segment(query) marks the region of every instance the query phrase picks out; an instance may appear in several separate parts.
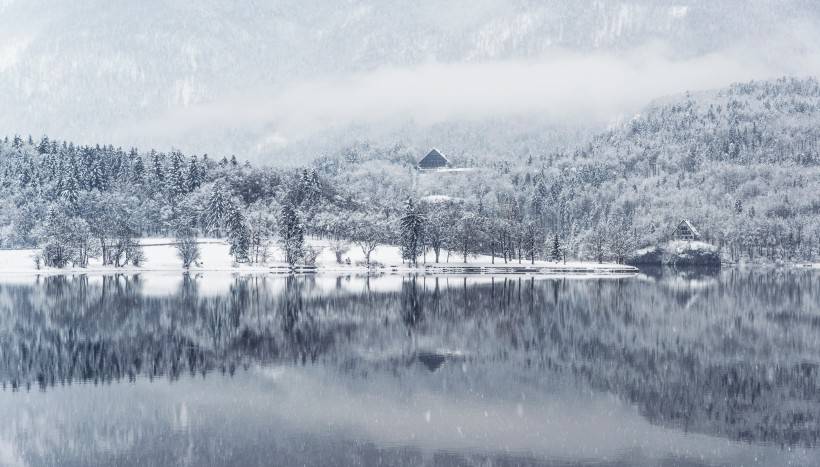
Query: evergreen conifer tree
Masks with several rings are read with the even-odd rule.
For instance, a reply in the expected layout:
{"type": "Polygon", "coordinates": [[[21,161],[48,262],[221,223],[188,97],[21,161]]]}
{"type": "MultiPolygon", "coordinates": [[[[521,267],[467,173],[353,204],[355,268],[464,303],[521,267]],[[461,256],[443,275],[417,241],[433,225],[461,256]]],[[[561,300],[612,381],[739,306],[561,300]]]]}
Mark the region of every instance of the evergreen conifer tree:
{"type": "Polygon", "coordinates": [[[231,203],[227,193],[221,184],[215,184],[210,195],[208,203],[208,208],[206,216],[206,223],[208,228],[214,231],[219,235],[220,230],[224,227],[227,217],[230,212],[231,203]]]}
{"type": "Polygon", "coordinates": [[[202,182],[202,173],[199,167],[196,156],[191,156],[188,167],[186,185],[187,183],[187,191],[192,192],[200,187],[202,182]]]}
{"type": "Polygon", "coordinates": [[[70,206],[74,209],[78,208],[79,198],[79,188],[77,182],[76,177],[70,175],[65,182],[63,190],[60,195],[63,200],[70,206]]]}
{"type": "Polygon", "coordinates": [[[107,180],[104,171],[103,162],[100,157],[99,153],[93,155],[89,162],[90,166],[88,168],[88,187],[91,189],[97,189],[104,192],[107,188],[107,180]]]}
{"type": "Polygon", "coordinates": [[[164,178],[164,170],[162,160],[162,158],[158,152],[152,150],[150,155],[151,159],[151,168],[152,174],[154,178],[157,182],[161,182],[164,178]]]}
{"type": "Polygon", "coordinates": [[[557,233],[555,233],[553,238],[551,250],[551,256],[554,261],[558,262],[561,258],[561,246],[559,237],[557,233]]]}
{"type": "Polygon", "coordinates": [[[187,183],[184,172],[184,160],[182,155],[179,151],[175,151],[172,155],[168,174],[169,178],[169,193],[173,199],[176,199],[187,192],[187,183]]]}
{"type": "Polygon", "coordinates": [[[37,149],[40,155],[45,154],[49,152],[51,147],[50,142],[48,136],[44,135],[38,145],[37,149]]]}
{"type": "Polygon", "coordinates": [[[133,159],[131,171],[131,183],[137,185],[141,185],[144,181],[144,175],[145,169],[144,164],[141,157],[137,156],[133,159]]]}
{"type": "Polygon", "coordinates": [[[417,204],[410,197],[406,202],[403,216],[400,220],[401,242],[402,257],[417,265],[417,260],[422,248],[422,242],[425,220],[423,214],[417,204]]]}
{"type": "Polygon", "coordinates": [[[234,257],[237,262],[244,262],[248,261],[250,245],[250,233],[245,221],[245,219],[241,211],[238,207],[234,207],[227,217],[226,224],[230,246],[230,254],[234,257]]]}
{"type": "Polygon", "coordinates": [[[285,254],[286,260],[290,266],[294,265],[302,258],[304,249],[304,229],[297,213],[291,205],[286,203],[282,207],[280,214],[280,242],[285,254]]]}

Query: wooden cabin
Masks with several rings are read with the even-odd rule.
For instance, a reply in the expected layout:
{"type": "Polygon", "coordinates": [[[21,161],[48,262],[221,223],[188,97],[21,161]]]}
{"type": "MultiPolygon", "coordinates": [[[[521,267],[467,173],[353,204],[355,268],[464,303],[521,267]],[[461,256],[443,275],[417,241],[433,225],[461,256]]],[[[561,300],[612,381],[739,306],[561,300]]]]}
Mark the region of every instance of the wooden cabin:
{"type": "Polygon", "coordinates": [[[447,158],[434,148],[423,158],[418,162],[418,168],[421,170],[433,170],[438,169],[445,168],[449,166],[449,162],[447,158]]]}
{"type": "Polygon", "coordinates": [[[682,240],[689,241],[698,240],[701,238],[700,234],[697,230],[687,219],[682,219],[675,229],[672,234],[672,238],[675,240],[682,240]]]}

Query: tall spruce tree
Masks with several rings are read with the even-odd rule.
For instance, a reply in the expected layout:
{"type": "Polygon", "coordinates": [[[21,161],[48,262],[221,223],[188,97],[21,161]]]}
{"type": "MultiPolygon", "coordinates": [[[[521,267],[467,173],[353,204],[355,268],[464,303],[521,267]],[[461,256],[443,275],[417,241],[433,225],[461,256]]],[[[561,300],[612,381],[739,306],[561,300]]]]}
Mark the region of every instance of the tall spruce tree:
{"type": "Polygon", "coordinates": [[[182,155],[178,150],[172,153],[170,166],[168,175],[169,179],[169,185],[168,189],[172,199],[177,199],[188,191],[186,179],[184,171],[184,160],[182,155]]]}
{"type": "Polygon", "coordinates": [[[230,247],[229,253],[233,256],[237,262],[244,262],[248,261],[250,246],[250,233],[243,214],[240,208],[234,207],[229,214],[226,220],[226,225],[230,247]]]}
{"type": "Polygon", "coordinates": [[[160,154],[153,150],[152,150],[150,154],[151,162],[151,170],[155,183],[159,183],[164,180],[165,176],[162,157],[160,154]]]}
{"type": "Polygon", "coordinates": [[[192,192],[200,187],[202,183],[202,173],[199,167],[198,161],[196,156],[191,156],[188,166],[187,177],[187,191],[192,192]]]}
{"type": "Polygon", "coordinates": [[[220,183],[215,184],[209,197],[205,222],[208,229],[214,231],[219,236],[221,231],[224,227],[226,221],[231,209],[231,202],[227,192],[220,183]]]}
{"type": "Polygon", "coordinates": [[[414,202],[412,198],[408,198],[405,204],[404,213],[400,220],[401,245],[402,257],[416,265],[417,259],[423,247],[423,238],[425,222],[424,216],[418,205],[414,202]]]}
{"type": "Polygon", "coordinates": [[[79,198],[79,189],[76,177],[72,175],[69,175],[60,194],[61,198],[69,205],[72,210],[76,210],[78,208],[79,198]]]}
{"type": "Polygon", "coordinates": [[[561,246],[559,236],[557,233],[555,233],[552,240],[551,255],[552,259],[557,262],[561,260],[561,246]]]}
{"type": "Polygon", "coordinates": [[[144,181],[144,177],[145,169],[144,164],[141,157],[137,155],[132,162],[130,182],[136,185],[142,185],[144,181]]]}
{"type": "Polygon", "coordinates": [[[304,249],[304,229],[298,214],[292,206],[286,203],[282,207],[280,213],[280,243],[285,254],[285,259],[290,266],[294,265],[302,258],[304,249]]]}

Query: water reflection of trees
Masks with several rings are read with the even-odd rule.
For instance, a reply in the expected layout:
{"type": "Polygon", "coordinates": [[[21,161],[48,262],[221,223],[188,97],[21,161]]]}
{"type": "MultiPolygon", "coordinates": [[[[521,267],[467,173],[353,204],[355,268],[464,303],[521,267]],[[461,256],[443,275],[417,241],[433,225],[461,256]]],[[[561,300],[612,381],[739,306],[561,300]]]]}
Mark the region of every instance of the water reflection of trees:
{"type": "Polygon", "coordinates": [[[815,273],[794,271],[728,271],[707,278],[651,277],[647,279],[537,280],[521,277],[497,278],[477,284],[453,277],[405,277],[395,289],[348,291],[338,281],[332,290],[318,290],[315,278],[236,277],[227,292],[215,295],[204,294],[195,278],[185,277],[174,295],[153,297],[143,293],[140,276],[109,276],[93,282],[84,277],[48,277],[35,286],[5,285],[0,287],[0,375],[5,387],[49,386],[78,380],[104,382],[147,376],[177,378],[185,374],[230,373],[251,364],[326,362],[360,375],[372,371],[401,371],[403,359],[421,355],[437,364],[425,366],[435,371],[447,357],[445,350],[462,352],[471,359],[531,371],[566,375],[580,383],[617,394],[638,406],[648,418],[659,423],[741,439],[816,446],[820,431],[818,413],[818,328],[820,287],[815,273]]]}

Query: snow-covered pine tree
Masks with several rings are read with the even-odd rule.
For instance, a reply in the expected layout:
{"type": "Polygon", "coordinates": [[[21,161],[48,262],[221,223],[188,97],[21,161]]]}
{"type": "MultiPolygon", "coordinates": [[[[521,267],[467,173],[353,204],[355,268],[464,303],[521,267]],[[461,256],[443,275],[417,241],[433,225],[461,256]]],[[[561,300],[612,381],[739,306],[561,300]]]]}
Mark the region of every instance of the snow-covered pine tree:
{"type": "Polygon", "coordinates": [[[559,235],[555,233],[552,240],[551,250],[550,254],[552,259],[556,262],[560,262],[562,254],[561,253],[561,245],[559,235]]]}
{"type": "Polygon", "coordinates": [[[310,206],[314,206],[319,200],[321,196],[321,185],[318,174],[315,169],[310,170],[304,169],[302,173],[301,185],[301,189],[304,199],[310,206]]]}
{"type": "Polygon", "coordinates": [[[198,161],[196,156],[191,156],[188,166],[187,177],[186,183],[188,192],[192,192],[200,187],[202,183],[202,173],[199,167],[198,161]]]}
{"type": "Polygon", "coordinates": [[[208,229],[214,232],[219,236],[222,228],[223,229],[232,204],[227,192],[220,183],[216,183],[213,187],[208,203],[205,222],[208,229]]]}
{"type": "Polygon", "coordinates": [[[400,244],[403,258],[415,264],[422,248],[422,241],[425,222],[424,216],[421,210],[411,197],[405,203],[404,213],[400,220],[400,244]]]}
{"type": "Polygon", "coordinates": [[[244,262],[248,261],[250,245],[250,233],[245,221],[245,219],[240,208],[234,206],[231,210],[226,220],[226,225],[230,247],[230,254],[234,257],[237,262],[244,262]]]}
{"type": "Polygon", "coordinates": [[[42,155],[48,153],[50,150],[51,145],[48,136],[44,135],[41,139],[37,147],[38,153],[42,155]]]}
{"type": "Polygon", "coordinates": [[[77,209],[79,201],[79,189],[77,181],[75,176],[69,175],[66,180],[64,184],[62,192],[60,193],[60,197],[73,209],[77,209]]]}
{"type": "Polygon", "coordinates": [[[138,154],[133,160],[131,170],[130,182],[135,185],[142,185],[144,181],[145,169],[144,164],[141,157],[138,154]]]}
{"type": "Polygon", "coordinates": [[[286,203],[281,207],[280,218],[280,243],[284,251],[287,263],[291,266],[295,265],[303,256],[304,242],[304,229],[298,214],[290,204],[286,203]]]}
{"type": "Polygon", "coordinates": [[[152,176],[157,184],[165,179],[165,171],[163,165],[163,159],[161,155],[152,149],[150,153],[151,166],[151,170],[152,176]]]}
{"type": "Polygon", "coordinates": [[[102,160],[99,153],[93,154],[89,162],[90,166],[88,168],[88,184],[89,188],[101,191],[106,191],[108,183],[102,160]]]}
{"type": "Polygon", "coordinates": [[[171,198],[172,199],[177,199],[187,192],[187,183],[184,171],[184,160],[182,154],[178,151],[174,151],[171,156],[170,166],[168,173],[168,183],[169,181],[168,192],[171,198]]]}

